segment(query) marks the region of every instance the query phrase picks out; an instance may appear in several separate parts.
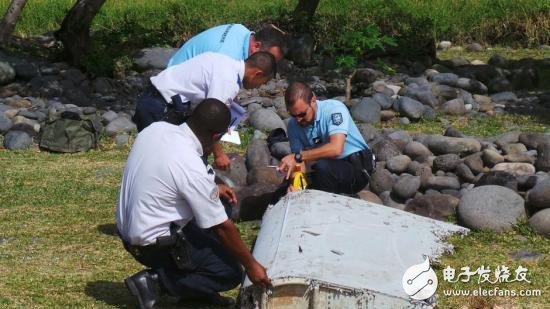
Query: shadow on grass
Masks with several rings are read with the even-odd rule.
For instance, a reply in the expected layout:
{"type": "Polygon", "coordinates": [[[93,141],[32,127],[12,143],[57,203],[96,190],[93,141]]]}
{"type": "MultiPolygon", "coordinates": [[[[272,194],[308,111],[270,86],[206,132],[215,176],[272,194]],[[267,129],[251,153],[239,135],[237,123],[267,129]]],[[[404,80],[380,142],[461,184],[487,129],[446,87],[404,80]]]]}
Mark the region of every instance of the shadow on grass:
{"type": "Polygon", "coordinates": [[[118,236],[118,232],[117,229],[116,224],[101,224],[97,226],[97,230],[101,233],[110,236],[118,236]]]}
{"type": "Polygon", "coordinates": [[[106,304],[120,308],[136,308],[138,304],[136,300],[132,296],[127,289],[123,282],[115,282],[100,280],[101,281],[88,282],[86,286],[86,294],[91,297],[106,304]]]}

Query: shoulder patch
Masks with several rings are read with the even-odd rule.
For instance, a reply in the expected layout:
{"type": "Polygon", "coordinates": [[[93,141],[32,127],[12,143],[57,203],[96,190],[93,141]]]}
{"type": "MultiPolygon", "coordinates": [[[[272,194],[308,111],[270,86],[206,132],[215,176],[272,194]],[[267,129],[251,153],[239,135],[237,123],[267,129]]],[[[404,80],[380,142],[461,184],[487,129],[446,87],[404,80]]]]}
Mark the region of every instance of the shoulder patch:
{"type": "Polygon", "coordinates": [[[211,192],[210,196],[211,200],[215,200],[214,201],[219,199],[219,193],[218,186],[216,185],[211,192]]]}
{"type": "Polygon", "coordinates": [[[331,116],[332,123],[335,125],[339,125],[343,123],[343,117],[341,113],[333,113],[331,116]]]}

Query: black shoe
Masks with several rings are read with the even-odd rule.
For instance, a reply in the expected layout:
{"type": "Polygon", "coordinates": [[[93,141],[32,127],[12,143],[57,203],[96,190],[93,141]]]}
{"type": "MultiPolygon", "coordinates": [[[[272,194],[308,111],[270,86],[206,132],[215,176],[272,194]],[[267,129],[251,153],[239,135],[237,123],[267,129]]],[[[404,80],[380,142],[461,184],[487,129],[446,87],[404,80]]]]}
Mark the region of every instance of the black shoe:
{"type": "Polygon", "coordinates": [[[125,284],[132,294],[138,298],[139,304],[141,309],[149,309],[153,308],[157,299],[159,282],[158,284],[158,275],[150,270],[143,270],[125,279],[125,284]]]}

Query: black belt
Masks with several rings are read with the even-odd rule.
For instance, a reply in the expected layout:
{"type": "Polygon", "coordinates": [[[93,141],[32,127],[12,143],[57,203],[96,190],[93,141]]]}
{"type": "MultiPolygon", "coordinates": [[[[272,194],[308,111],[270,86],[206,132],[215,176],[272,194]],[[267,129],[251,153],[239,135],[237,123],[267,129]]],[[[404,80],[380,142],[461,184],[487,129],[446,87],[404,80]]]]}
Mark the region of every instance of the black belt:
{"type": "Polygon", "coordinates": [[[370,176],[375,167],[375,161],[374,157],[370,148],[368,148],[363,150],[355,152],[351,154],[344,158],[344,159],[348,161],[356,168],[362,171],[367,177],[371,177],[370,176]]]}

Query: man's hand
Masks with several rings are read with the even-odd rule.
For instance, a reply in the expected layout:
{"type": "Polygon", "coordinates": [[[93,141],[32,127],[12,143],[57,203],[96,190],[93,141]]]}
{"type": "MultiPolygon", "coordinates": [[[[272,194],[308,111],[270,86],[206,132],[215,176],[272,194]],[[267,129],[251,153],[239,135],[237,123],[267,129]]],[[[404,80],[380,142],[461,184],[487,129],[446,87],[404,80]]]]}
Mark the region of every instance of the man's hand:
{"type": "Polygon", "coordinates": [[[247,275],[251,282],[258,285],[266,287],[270,287],[271,285],[271,281],[267,274],[266,270],[262,265],[255,261],[253,262],[251,266],[249,266],[246,270],[247,275]]]}
{"type": "Polygon", "coordinates": [[[225,170],[229,169],[231,161],[229,157],[223,152],[219,153],[214,153],[214,167],[221,170],[225,170]]]}
{"type": "Polygon", "coordinates": [[[235,205],[237,202],[237,197],[233,189],[228,186],[224,184],[218,184],[219,196],[224,199],[228,201],[230,204],[235,205]]]}
{"type": "Polygon", "coordinates": [[[279,171],[286,172],[287,174],[285,178],[285,179],[289,179],[290,176],[292,172],[293,172],[296,165],[296,162],[294,158],[294,154],[292,153],[291,153],[282,158],[279,164],[278,169],[279,171]]]}

